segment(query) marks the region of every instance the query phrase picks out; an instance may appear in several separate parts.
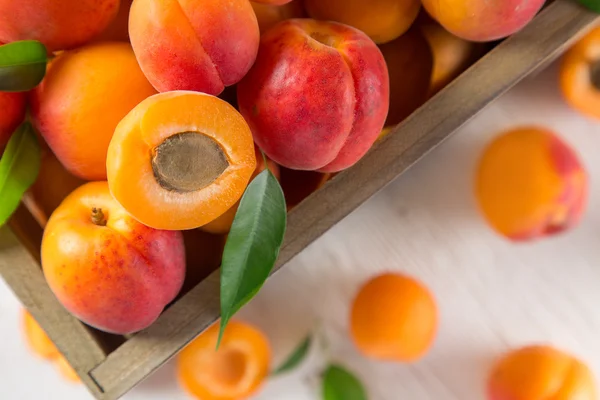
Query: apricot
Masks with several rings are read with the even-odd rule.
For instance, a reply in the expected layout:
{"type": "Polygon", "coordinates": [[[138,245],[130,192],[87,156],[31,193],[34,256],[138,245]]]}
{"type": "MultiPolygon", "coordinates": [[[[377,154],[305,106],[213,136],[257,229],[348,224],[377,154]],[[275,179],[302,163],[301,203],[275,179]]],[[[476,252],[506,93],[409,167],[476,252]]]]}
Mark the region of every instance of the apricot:
{"type": "Polygon", "coordinates": [[[477,44],[458,37],[449,32],[437,23],[432,22],[419,25],[421,30],[425,36],[433,52],[433,71],[430,86],[430,96],[432,96],[441,90],[468,68],[475,59],[479,51],[477,44]]]}
{"type": "Polygon", "coordinates": [[[104,30],[115,17],[119,7],[119,0],[62,0],[58,1],[38,0],[0,0],[0,42],[7,43],[22,40],[38,40],[45,44],[49,51],[63,50],[70,49],[83,45],[104,30]]]}
{"type": "Polygon", "coordinates": [[[47,282],[58,299],[69,312],[90,326],[110,333],[123,334],[133,333],[147,327],[156,320],[166,305],[174,299],[182,287],[185,273],[185,259],[183,238],[180,232],[154,230],[135,221],[111,196],[106,182],[91,182],[83,185],[70,194],[53,213],[44,232],[41,249],[42,266],[47,282]]]}
{"type": "Polygon", "coordinates": [[[496,1],[474,0],[422,0],[423,5],[429,14],[447,30],[453,34],[464,39],[477,42],[491,41],[507,37],[520,30],[533,19],[544,4],[546,0],[512,0],[496,1]]]}
{"type": "Polygon", "coordinates": [[[131,10],[129,24],[130,39],[141,68],[155,88],[161,92],[177,90],[192,90],[217,95],[226,87],[239,82],[251,67],[257,55],[260,34],[256,17],[248,0],[134,0],[131,10]]]}
{"type": "MultiPolygon", "coordinates": [[[[214,220],[200,228],[204,231],[215,234],[225,234],[229,232],[237,211],[240,202],[238,201],[237,203],[223,214],[214,220]]],[[[280,172],[279,171],[279,166],[267,158],[267,162],[266,166],[261,152],[259,148],[255,146],[256,164],[256,168],[250,179],[251,182],[256,176],[267,168],[272,172],[277,179],[279,179],[280,172]]]]}
{"type": "Polygon", "coordinates": [[[27,98],[25,93],[16,93],[0,92],[0,110],[3,110],[0,114],[0,148],[6,145],[12,134],[25,118],[26,107],[27,103],[27,98]]]}
{"type": "Polygon", "coordinates": [[[597,399],[594,379],[591,372],[584,363],[572,356],[562,351],[549,346],[539,345],[533,345],[514,350],[506,354],[496,362],[488,379],[487,387],[488,399],[493,400],[593,400],[597,399]]]}
{"type": "Polygon", "coordinates": [[[130,45],[126,43],[111,42],[88,45],[79,49],[62,53],[49,66],[46,76],[40,85],[33,90],[31,98],[32,116],[34,124],[62,164],[73,174],[85,180],[105,180],[107,150],[114,131],[120,120],[141,101],[156,92],[140,69],[130,45]]]}
{"type": "Polygon", "coordinates": [[[588,177],[575,152],[552,131],[539,127],[519,127],[508,131],[500,135],[487,146],[479,162],[476,179],[476,195],[481,209],[489,224],[499,233],[514,241],[529,240],[565,231],[575,226],[579,221],[584,210],[588,192],[588,177]]]}
{"type": "Polygon", "coordinates": [[[121,0],[119,10],[115,18],[100,35],[93,40],[99,42],[104,41],[116,41],[129,42],[129,23],[128,25],[130,11],[133,0],[121,0]]]}
{"type": "Polygon", "coordinates": [[[255,3],[273,5],[283,5],[292,2],[292,0],[251,0],[255,3]]]}
{"type": "Polygon", "coordinates": [[[379,0],[375,1],[367,0],[305,0],[305,6],[309,15],[314,19],[334,21],[352,26],[367,34],[372,40],[379,44],[388,42],[400,36],[408,30],[418,16],[421,5],[420,0],[379,0]]]}
{"type": "Polygon", "coordinates": [[[313,171],[309,171],[293,170],[285,168],[280,168],[280,183],[285,197],[287,209],[289,211],[295,207],[311,194],[321,188],[328,180],[332,178],[334,174],[324,173],[313,171]]]}
{"type": "Polygon", "coordinates": [[[390,76],[390,99],[389,112],[385,124],[387,126],[396,125],[407,117],[427,101],[433,68],[433,57],[431,49],[423,34],[417,29],[410,29],[408,32],[393,41],[380,46],[381,51],[386,61],[390,76]]]}
{"type": "Polygon", "coordinates": [[[179,380],[183,388],[198,400],[232,400],[245,399],[257,392],[268,376],[271,357],[271,350],[267,339],[261,331],[249,324],[233,320],[226,327],[219,349],[215,352],[219,330],[219,324],[213,325],[182,350],[177,359],[177,371],[179,380]]]}
{"type": "Polygon", "coordinates": [[[23,330],[25,338],[30,349],[37,355],[47,360],[53,361],[63,376],[68,380],[74,382],[79,382],[80,378],[49,338],[45,332],[34,319],[28,311],[24,310],[22,312],[23,330]]]}
{"type": "Polygon", "coordinates": [[[228,103],[216,97],[199,92],[175,91],[155,95],[143,101],[128,114],[117,126],[108,151],[107,161],[108,181],[112,194],[134,218],[146,225],[158,229],[186,230],[203,226],[220,216],[233,206],[241,197],[256,167],[256,158],[251,131],[241,115],[228,103]]]}
{"type": "Polygon", "coordinates": [[[43,148],[41,158],[41,167],[37,178],[35,182],[28,191],[29,199],[26,204],[41,226],[45,226],[50,216],[65,198],[74,190],[86,182],[69,173],[52,152],[47,149],[43,148]]]}
{"type": "Polygon", "coordinates": [[[281,4],[277,3],[265,3],[257,1],[252,1],[251,3],[257,18],[259,29],[261,34],[265,32],[279,22],[289,19],[296,18],[300,18],[305,16],[305,11],[301,0],[295,0],[287,2],[281,4]]]}
{"type": "Polygon", "coordinates": [[[600,50],[600,27],[596,27],[564,54],[560,66],[560,87],[564,98],[571,107],[587,116],[600,120],[600,50]]]}
{"type": "Polygon", "coordinates": [[[397,273],[385,273],[371,279],[362,286],[351,307],[350,326],[351,335],[359,351],[366,357],[381,360],[406,362],[418,360],[428,351],[434,341],[438,324],[438,312],[434,298],[427,288],[413,278],[397,273]]]}
{"type": "Polygon", "coordinates": [[[256,142],[266,155],[278,164],[291,169],[316,170],[323,172],[336,172],[352,166],[366,153],[375,141],[383,126],[389,108],[389,80],[385,61],[376,45],[363,33],[353,28],[337,23],[305,19],[282,21],[262,36],[259,53],[256,62],[249,72],[238,85],[238,101],[241,113],[249,123],[256,142]]]}

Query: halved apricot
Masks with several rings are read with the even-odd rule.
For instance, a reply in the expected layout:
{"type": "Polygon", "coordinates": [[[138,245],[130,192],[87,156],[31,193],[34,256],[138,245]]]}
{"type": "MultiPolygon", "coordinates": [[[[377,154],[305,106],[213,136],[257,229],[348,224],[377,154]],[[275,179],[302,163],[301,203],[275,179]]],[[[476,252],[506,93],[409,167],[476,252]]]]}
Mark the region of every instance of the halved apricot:
{"type": "Polygon", "coordinates": [[[113,196],[132,216],[145,225],[158,229],[179,230],[193,229],[209,223],[230,209],[241,197],[257,164],[251,131],[241,115],[228,103],[216,97],[199,92],[175,91],[155,95],[141,102],[118,125],[109,147],[107,159],[107,171],[109,187],[113,196]]]}

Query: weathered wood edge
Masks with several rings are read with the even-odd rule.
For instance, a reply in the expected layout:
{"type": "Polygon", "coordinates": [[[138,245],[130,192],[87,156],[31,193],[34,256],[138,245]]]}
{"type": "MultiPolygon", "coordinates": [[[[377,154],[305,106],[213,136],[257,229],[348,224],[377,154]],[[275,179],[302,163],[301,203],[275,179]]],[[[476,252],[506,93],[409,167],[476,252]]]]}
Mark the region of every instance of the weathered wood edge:
{"type": "Polygon", "coordinates": [[[106,358],[106,354],[101,346],[90,332],[81,322],[66,311],[53,294],[47,284],[40,267],[39,254],[39,243],[41,239],[41,229],[37,223],[22,206],[13,218],[8,226],[0,228],[0,274],[24,306],[32,315],[67,359],[94,396],[98,397],[102,394],[100,388],[88,373],[90,369],[97,365],[106,358]]]}
{"type": "MultiPolygon", "coordinates": [[[[425,155],[486,106],[542,64],[560,54],[570,42],[580,35],[598,19],[597,15],[568,0],[558,0],[546,9],[525,29],[502,43],[474,65],[469,70],[410,117],[377,145],[354,167],[338,175],[323,188],[315,193],[291,212],[285,241],[275,270],[279,270],[282,266],[317,238],[425,155]]],[[[215,272],[164,313],[154,325],[135,336],[111,354],[89,374],[105,389],[104,399],[113,399],[121,396],[159,367],[219,318],[219,275],[215,272]]]]}

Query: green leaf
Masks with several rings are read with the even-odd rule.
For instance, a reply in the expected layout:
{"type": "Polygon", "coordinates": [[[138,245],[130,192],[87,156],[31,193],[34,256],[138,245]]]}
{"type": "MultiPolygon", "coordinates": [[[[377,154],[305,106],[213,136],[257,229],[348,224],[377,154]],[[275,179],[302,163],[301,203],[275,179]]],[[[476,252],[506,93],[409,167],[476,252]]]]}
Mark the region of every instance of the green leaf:
{"type": "Polygon", "coordinates": [[[308,335],[300,344],[290,355],[277,369],[273,371],[272,375],[278,375],[289,371],[293,369],[299,365],[306,357],[310,348],[312,341],[312,336],[308,335]]]}
{"type": "Polygon", "coordinates": [[[219,344],[229,319],[258,292],[270,274],[278,256],[285,232],[287,215],[284,195],[279,183],[268,167],[258,175],[248,186],[242,198],[225,245],[222,261],[220,286],[221,318],[219,344]]]}
{"type": "Polygon", "coordinates": [[[47,51],[45,46],[41,42],[30,40],[32,41],[20,41],[14,42],[0,46],[0,91],[13,92],[18,92],[31,90],[41,82],[46,72],[47,58],[47,51]]]}
{"type": "Polygon", "coordinates": [[[14,133],[8,143],[0,162],[0,226],[4,225],[17,208],[24,193],[35,181],[39,172],[41,161],[41,154],[39,144],[33,129],[30,123],[24,122],[14,133]]]}
{"type": "Polygon", "coordinates": [[[579,2],[588,8],[595,12],[600,13],[600,0],[579,0],[579,2]]]}
{"type": "Polygon", "coordinates": [[[366,392],[363,386],[357,378],[352,375],[349,371],[338,365],[330,365],[325,372],[323,378],[323,400],[366,400],[367,398],[366,392]]]}

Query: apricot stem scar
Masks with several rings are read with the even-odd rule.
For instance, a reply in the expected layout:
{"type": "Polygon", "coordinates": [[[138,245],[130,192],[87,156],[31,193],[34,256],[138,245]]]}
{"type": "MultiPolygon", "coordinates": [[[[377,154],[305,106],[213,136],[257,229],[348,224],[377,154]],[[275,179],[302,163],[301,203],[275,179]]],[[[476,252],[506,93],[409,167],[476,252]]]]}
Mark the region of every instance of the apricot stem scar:
{"type": "Polygon", "coordinates": [[[182,132],[169,137],[153,150],[151,163],[155,178],[164,189],[181,193],[188,193],[203,189],[213,183],[226,169],[229,165],[227,157],[219,144],[212,138],[199,132],[182,132]]]}
{"type": "Polygon", "coordinates": [[[93,209],[92,207],[92,212],[91,219],[94,224],[98,226],[106,226],[107,222],[107,221],[106,217],[101,208],[98,208],[94,207],[93,209]]]}

